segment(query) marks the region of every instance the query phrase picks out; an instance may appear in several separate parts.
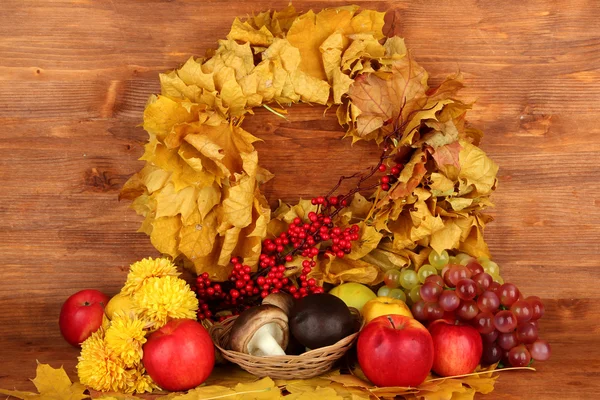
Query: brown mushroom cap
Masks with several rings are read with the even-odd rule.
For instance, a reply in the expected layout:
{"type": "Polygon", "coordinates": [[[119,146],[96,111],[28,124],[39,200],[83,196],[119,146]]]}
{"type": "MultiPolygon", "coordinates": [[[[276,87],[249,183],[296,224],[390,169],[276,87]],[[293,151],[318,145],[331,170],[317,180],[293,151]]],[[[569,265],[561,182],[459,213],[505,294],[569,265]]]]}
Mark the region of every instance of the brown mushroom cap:
{"type": "Polygon", "coordinates": [[[279,292],[277,293],[272,293],[265,297],[262,302],[263,305],[270,304],[278,307],[282,309],[288,316],[294,304],[294,298],[290,294],[283,292],[279,292]]]}
{"type": "Polygon", "coordinates": [[[280,346],[284,349],[287,347],[289,339],[288,318],[285,312],[280,308],[273,305],[267,304],[250,308],[246,310],[238,316],[233,325],[230,335],[230,347],[232,350],[248,354],[248,344],[255,334],[263,325],[275,323],[283,330],[283,337],[280,346]]]}

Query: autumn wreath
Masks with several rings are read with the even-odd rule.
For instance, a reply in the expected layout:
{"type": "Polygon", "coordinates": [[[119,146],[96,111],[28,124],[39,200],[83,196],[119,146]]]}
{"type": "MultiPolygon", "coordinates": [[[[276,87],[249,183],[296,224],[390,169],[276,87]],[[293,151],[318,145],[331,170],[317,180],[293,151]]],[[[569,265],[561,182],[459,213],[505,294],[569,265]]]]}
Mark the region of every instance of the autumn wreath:
{"type": "Polygon", "coordinates": [[[336,107],[337,119],[351,141],[373,141],[382,147],[381,162],[356,180],[374,171],[387,171],[377,188],[343,195],[345,207],[335,209],[333,223],[344,228],[356,223],[360,231],[360,240],[354,242],[350,253],[342,258],[319,257],[313,276],[320,282],[337,283],[350,280],[372,285],[381,282],[384,272],[393,266],[419,268],[426,260],[432,248],[439,254],[446,250],[465,252],[475,257],[490,257],[482,229],[491,218],[480,212],[491,203],[489,197],[497,185],[497,166],[478,146],[482,133],[466,124],[465,115],[472,105],[456,99],[462,84],[460,73],[448,78],[436,88],[428,87],[428,73],[410,56],[401,37],[383,37],[384,13],[351,6],[298,14],[292,6],[280,12],[265,12],[243,22],[236,18],[228,35],[206,58],[191,58],[179,69],[160,75],[161,94],[150,98],[145,110],[143,126],[150,136],[142,158],[147,164],[127,182],[121,193],[145,219],[141,227],[158,251],[182,262],[197,274],[208,273],[212,280],[225,281],[232,271],[231,257],[237,257],[254,271],[258,266],[264,238],[275,238],[295,217],[306,218],[309,212],[333,213],[331,199],[339,193],[323,194],[326,206],[306,200],[271,211],[259,187],[274,176],[259,165],[258,154],[253,145],[259,139],[242,128],[242,122],[257,106],[277,110],[298,102],[336,107]]]}

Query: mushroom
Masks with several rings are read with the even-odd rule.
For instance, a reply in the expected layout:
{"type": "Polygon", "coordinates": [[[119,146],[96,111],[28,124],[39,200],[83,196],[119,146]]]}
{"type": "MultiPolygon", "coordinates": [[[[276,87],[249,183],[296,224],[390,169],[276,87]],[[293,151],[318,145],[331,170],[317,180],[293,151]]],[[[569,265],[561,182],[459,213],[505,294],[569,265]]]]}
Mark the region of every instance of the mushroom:
{"type": "Polygon", "coordinates": [[[270,304],[278,307],[281,309],[289,316],[291,310],[294,305],[294,298],[290,294],[283,292],[279,292],[275,293],[272,293],[265,297],[262,302],[263,305],[270,304]]]}
{"type": "Polygon", "coordinates": [[[243,312],[235,321],[231,330],[230,339],[230,347],[232,350],[256,356],[274,356],[285,355],[284,349],[287,347],[289,338],[288,318],[285,312],[280,308],[270,304],[250,308],[243,312]]]}

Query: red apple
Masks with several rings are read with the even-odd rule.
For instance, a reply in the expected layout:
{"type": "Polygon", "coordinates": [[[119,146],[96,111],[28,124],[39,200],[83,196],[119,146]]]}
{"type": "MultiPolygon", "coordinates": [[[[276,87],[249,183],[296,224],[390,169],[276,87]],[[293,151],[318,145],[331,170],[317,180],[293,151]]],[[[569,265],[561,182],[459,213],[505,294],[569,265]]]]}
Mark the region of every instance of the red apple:
{"type": "Polygon", "coordinates": [[[176,319],[169,322],[164,326],[148,336],[147,341],[143,347],[143,364],[150,377],[163,389],[171,391],[181,391],[193,388],[204,382],[212,371],[215,361],[215,352],[213,343],[207,331],[196,321],[189,319],[176,319]]]}
{"type": "Polygon", "coordinates": [[[415,319],[406,316],[396,315],[384,315],[374,319],[364,327],[359,336],[357,344],[358,361],[367,378],[378,386],[417,386],[425,380],[431,369],[434,356],[434,350],[431,336],[427,329],[415,319]]]}
{"type": "Polygon", "coordinates": [[[70,296],[62,306],[59,318],[59,325],[61,333],[65,340],[72,345],[77,347],[102,325],[102,321],[104,314],[104,308],[110,298],[98,290],[88,289],[77,292],[70,296]]]}
{"type": "Polygon", "coordinates": [[[457,325],[451,322],[444,320],[439,320],[429,324],[429,330],[433,339],[434,353],[433,371],[440,376],[452,376],[472,373],[476,368],[481,358],[483,349],[481,336],[475,328],[469,325],[457,325]]]}

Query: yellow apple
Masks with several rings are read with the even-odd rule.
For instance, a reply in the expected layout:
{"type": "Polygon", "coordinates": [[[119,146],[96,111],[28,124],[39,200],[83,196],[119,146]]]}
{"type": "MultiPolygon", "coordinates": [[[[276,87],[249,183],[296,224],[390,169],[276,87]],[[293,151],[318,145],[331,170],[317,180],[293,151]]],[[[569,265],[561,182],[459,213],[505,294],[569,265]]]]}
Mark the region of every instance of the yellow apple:
{"type": "Polygon", "coordinates": [[[358,283],[351,282],[340,285],[332,289],[329,293],[339,298],[345,302],[348,307],[354,307],[362,313],[362,309],[365,303],[377,297],[373,291],[366,286],[358,283]]]}
{"type": "Polygon", "coordinates": [[[389,297],[378,297],[367,302],[362,309],[362,315],[366,324],[377,317],[384,315],[400,315],[414,318],[409,307],[402,300],[389,297]]]}
{"type": "Polygon", "coordinates": [[[105,308],[106,316],[110,319],[112,319],[115,312],[128,313],[133,310],[133,303],[131,298],[132,297],[118,293],[110,299],[105,308]]]}

